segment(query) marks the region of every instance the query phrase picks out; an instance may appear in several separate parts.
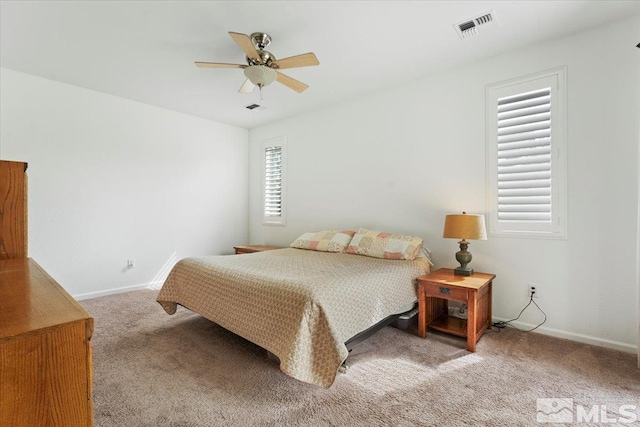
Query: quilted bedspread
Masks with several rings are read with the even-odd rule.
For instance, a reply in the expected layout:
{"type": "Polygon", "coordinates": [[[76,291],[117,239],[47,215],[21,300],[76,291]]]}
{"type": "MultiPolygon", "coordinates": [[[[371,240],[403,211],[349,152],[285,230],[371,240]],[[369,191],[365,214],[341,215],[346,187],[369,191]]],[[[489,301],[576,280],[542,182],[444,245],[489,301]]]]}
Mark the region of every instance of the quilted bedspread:
{"type": "Polygon", "coordinates": [[[168,314],[174,314],[179,304],[268,350],[279,358],[281,370],[296,379],[325,387],[331,386],[341,365],[348,355],[345,341],[390,315],[398,313],[416,300],[416,278],[429,271],[429,262],[424,258],[413,260],[388,260],[343,253],[330,253],[288,248],[249,254],[187,258],[177,262],[156,298],[168,314]]]}

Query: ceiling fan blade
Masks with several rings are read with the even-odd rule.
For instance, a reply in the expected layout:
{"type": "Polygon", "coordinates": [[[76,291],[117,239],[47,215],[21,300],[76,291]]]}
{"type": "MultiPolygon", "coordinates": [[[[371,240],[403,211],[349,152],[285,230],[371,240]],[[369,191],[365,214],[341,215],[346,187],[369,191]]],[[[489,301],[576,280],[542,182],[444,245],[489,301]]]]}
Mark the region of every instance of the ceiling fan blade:
{"type": "Polygon", "coordinates": [[[241,87],[238,92],[241,93],[251,93],[253,90],[255,86],[249,79],[246,79],[242,86],[241,87]]]}
{"type": "Polygon", "coordinates": [[[207,68],[246,68],[247,66],[248,65],[236,64],[223,63],[203,62],[195,62],[196,67],[207,68]]]}
{"type": "Polygon", "coordinates": [[[260,57],[254,45],[249,36],[245,34],[232,32],[227,32],[233,39],[240,48],[241,48],[248,58],[259,61],[260,57]]]}
{"type": "Polygon", "coordinates": [[[305,91],[309,86],[299,81],[292,78],[281,73],[276,71],[277,75],[277,81],[282,84],[290,88],[299,93],[305,91]]]}
{"type": "Polygon", "coordinates": [[[303,54],[299,55],[282,59],[275,61],[278,69],[296,68],[300,67],[315,66],[319,65],[319,61],[313,52],[303,54]]]}

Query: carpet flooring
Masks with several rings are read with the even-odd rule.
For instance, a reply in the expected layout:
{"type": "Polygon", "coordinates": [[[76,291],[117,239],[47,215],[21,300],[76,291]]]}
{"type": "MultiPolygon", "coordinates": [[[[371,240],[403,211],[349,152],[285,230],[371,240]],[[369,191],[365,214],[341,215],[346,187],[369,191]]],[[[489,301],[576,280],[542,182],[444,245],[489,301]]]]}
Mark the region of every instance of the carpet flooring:
{"type": "Polygon", "coordinates": [[[607,405],[608,420],[620,416],[617,409],[623,404],[640,404],[640,378],[635,355],[509,329],[487,332],[479,342],[476,354],[466,352],[464,339],[430,331],[426,339],[417,338],[414,331],[403,331],[387,327],[355,347],[347,362],[349,367],[346,374],[339,374],[333,387],[326,389],[294,380],[280,371],[277,364],[267,358],[265,350],[180,307],[175,315],[168,316],[155,301],[157,291],[140,290],[80,302],[95,319],[95,330],[92,340],[94,351],[94,399],[96,427],[129,426],[406,426],[536,426],[537,398],[572,398],[575,405],[607,405]]]}

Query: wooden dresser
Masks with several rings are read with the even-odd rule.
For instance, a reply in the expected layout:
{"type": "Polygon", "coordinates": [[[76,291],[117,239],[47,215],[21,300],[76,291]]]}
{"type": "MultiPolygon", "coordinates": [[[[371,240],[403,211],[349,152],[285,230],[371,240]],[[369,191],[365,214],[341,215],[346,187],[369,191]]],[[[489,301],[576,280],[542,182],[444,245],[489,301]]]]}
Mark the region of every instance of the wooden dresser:
{"type": "Polygon", "coordinates": [[[92,381],[92,352],[89,340],[93,330],[93,318],[32,259],[0,260],[0,426],[24,427],[37,426],[93,426],[92,381]]]}
{"type": "Polygon", "coordinates": [[[26,163],[0,161],[0,426],[23,427],[58,427],[93,426],[92,379],[92,351],[90,341],[93,329],[93,320],[83,308],[52,278],[32,259],[27,258],[26,201],[26,163]]]}

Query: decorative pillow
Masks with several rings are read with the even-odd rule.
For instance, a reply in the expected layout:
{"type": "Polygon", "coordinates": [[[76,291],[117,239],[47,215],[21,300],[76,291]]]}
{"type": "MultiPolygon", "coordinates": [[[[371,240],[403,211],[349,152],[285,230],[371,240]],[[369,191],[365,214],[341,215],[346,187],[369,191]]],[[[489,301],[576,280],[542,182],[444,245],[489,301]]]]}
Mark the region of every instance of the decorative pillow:
{"type": "Polygon", "coordinates": [[[422,248],[423,242],[422,238],[417,237],[393,234],[365,229],[361,228],[354,236],[345,252],[379,258],[401,260],[414,260],[420,253],[422,248]]]}
{"type": "Polygon", "coordinates": [[[346,249],[355,233],[354,231],[323,231],[319,232],[308,232],[303,234],[294,241],[289,247],[303,249],[327,252],[342,252],[346,249]]]}

